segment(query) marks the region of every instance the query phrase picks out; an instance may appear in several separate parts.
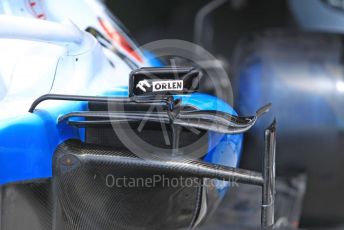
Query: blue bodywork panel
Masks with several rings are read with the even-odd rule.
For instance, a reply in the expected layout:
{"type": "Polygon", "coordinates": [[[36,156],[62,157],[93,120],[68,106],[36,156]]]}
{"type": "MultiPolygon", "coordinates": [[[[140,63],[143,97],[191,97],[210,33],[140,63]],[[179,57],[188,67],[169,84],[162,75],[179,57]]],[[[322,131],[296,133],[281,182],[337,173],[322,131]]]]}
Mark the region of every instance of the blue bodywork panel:
{"type": "MultiPolygon", "coordinates": [[[[49,111],[38,109],[33,113],[28,113],[18,118],[7,119],[0,122],[0,184],[12,183],[17,182],[37,179],[48,178],[52,176],[52,156],[57,146],[70,138],[84,140],[84,134],[83,129],[79,129],[68,125],[64,122],[58,124],[57,121],[60,116],[72,111],[88,111],[87,102],[64,102],[54,109],[49,109],[49,111]]],[[[240,158],[243,138],[242,134],[231,135],[227,135],[215,133],[210,133],[209,144],[209,150],[204,159],[208,162],[236,167],[240,158]]],[[[182,98],[183,105],[190,105],[202,110],[216,110],[232,114],[236,114],[232,107],[231,107],[221,100],[209,95],[198,93],[176,96],[182,98]]],[[[127,96],[127,87],[112,93],[106,93],[107,96],[127,96]]]]}
{"type": "Polygon", "coordinates": [[[33,179],[51,177],[52,173],[52,154],[58,145],[68,139],[73,138],[81,139],[80,134],[78,129],[62,124],[58,125],[57,120],[60,115],[72,111],[81,111],[87,109],[87,104],[78,102],[67,102],[64,106],[52,111],[48,111],[38,110],[33,113],[29,113],[19,118],[10,119],[1,121],[0,126],[0,175],[0,184],[33,179]]]}

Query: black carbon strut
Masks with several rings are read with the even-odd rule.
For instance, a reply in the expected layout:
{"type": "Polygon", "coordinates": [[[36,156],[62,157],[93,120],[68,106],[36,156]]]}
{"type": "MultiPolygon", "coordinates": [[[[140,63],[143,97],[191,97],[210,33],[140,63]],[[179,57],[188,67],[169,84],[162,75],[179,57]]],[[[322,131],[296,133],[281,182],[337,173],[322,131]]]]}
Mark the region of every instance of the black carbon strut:
{"type": "Polygon", "coordinates": [[[276,192],[275,183],[276,174],[275,170],[276,154],[276,120],[274,120],[272,124],[265,131],[265,147],[263,161],[263,180],[264,182],[262,186],[262,198],[261,219],[261,223],[262,227],[268,229],[272,229],[274,222],[275,216],[274,218],[275,208],[275,196],[276,192]]]}
{"type": "MultiPolygon", "coordinates": [[[[221,133],[232,134],[242,133],[248,130],[256,123],[257,119],[265,113],[271,108],[271,103],[264,106],[257,111],[255,116],[241,117],[218,111],[206,110],[183,111],[181,104],[181,99],[174,99],[172,95],[163,99],[146,99],[140,98],[140,101],[134,98],[89,97],[79,96],[70,96],[69,99],[71,98],[77,101],[94,101],[103,102],[128,103],[145,103],[149,102],[156,103],[160,103],[160,105],[166,105],[167,109],[165,112],[152,112],[143,114],[143,112],[138,111],[98,111],[72,112],[61,116],[58,121],[60,122],[67,119],[69,124],[79,127],[105,125],[109,125],[120,122],[132,122],[145,120],[153,122],[170,124],[173,130],[178,134],[181,125],[183,127],[193,128],[221,133]],[[79,117],[88,118],[88,120],[77,121],[68,119],[73,117],[79,117]]],[[[31,107],[29,111],[33,111],[36,106],[42,101],[51,99],[55,100],[69,100],[64,97],[58,97],[58,95],[45,95],[44,97],[36,100],[31,107]]],[[[177,142],[176,135],[174,137],[177,142]]]]}
{"type": "Polygon", "coordinates": [[[120,103],[126,104],[129,103],[129,104],[136,103],[151,103],[166,104],[167,100],[166,98],[162,97],[155,96],[127,97],[118,97],[96,96],[89,96],[75,95],[53,94],[45,94],[36,99],[31,105],[28,111],[32,114],[36,108],[41,102],[49,100],[71,101],[75,101],[98,102],[120,103]]]}

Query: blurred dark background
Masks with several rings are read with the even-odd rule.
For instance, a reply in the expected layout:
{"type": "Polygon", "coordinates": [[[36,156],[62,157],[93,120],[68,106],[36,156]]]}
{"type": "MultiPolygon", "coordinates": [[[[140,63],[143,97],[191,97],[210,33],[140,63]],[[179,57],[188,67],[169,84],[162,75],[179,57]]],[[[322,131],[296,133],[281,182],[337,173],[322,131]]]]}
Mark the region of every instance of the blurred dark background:
{"type": "MultiPolygon", "coordinates": [[[[176,0],[172,1],[150,0],[146,1],[138,0],[134,0],[128,1],[124,0],[106,1],[111,11],[122,21],[136,40],[140,45],[160,39],[172,38],[190,41],[194,41],[194,23],[197,12],[204,6],[211,1],[207,0],[196,0],[190,1],[176,0]]],[[[264,29],[285,26],[292,22],[292,18],[289,13],[286,1],[282,0],[258,0],[254,1],[240,0],[236,0],[225,3],[210,14],[208,18],[214,27],[214,40],[205,48],[210,49],[213,53],[222,55],[227,57],[233,52],[236,42],[245,34],[260,31],[264,29]]],[[[205,29],[204,33],[205,37],[210,30],[205,29]]]]}

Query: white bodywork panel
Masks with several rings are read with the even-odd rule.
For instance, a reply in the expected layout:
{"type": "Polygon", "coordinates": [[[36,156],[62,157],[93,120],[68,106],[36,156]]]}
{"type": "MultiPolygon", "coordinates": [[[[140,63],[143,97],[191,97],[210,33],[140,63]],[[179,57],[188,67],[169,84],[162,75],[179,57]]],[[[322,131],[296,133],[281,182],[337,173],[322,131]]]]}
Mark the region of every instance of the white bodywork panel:
{"type": "MultiPolygon", "coordinates": [[[[0,103],[3,110],[0,117],[9,116],[26,112],[34,100],[41,95],[49,93],[87,95],[99,95],[108,91],[113,91],[117,88],[128,86],[128,78],[132,68],[120,57],[113,52],[101,46],[95,38],[83,30],[89,26],[102,30],[96,17],[101,17],[107,20],[111,20],[100,2],[91,0],[47,0],[43,1],[25,0],[1,0],[0,5],[0,13],[21,16],[27,18],[12,18],[5,16],[0,16],[0,103]],[[12,111],[14,105],[16,110],[12,111]],[[36,11],[40,11],[38,15],[36,11]]],[[[127,57],[137,64],[137,66],[147,65],[147,63],[139,63],[128,55],[127,57]]],[[[62,102],[44,102],[43,106],[55,105],[62,102]]],[[[125,50],[118,47],[116,48],[125,54],[125,50]]]]}

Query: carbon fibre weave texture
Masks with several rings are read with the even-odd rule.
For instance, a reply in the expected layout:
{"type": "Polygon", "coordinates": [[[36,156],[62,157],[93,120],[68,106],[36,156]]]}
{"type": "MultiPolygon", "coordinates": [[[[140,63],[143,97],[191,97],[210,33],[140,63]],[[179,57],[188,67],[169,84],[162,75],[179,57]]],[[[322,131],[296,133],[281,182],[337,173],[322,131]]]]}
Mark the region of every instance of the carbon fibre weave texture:
{"type": "MultiPolygon", "coordinates": [[[[198,215],[200,204],[201,189],[200,181],[193,186],[189,186],[185,187],[181,186],[166,186],[162,183],[156,183],[154,187],[140,186],[130,187],[122,181],[122,184],[114,186],[109,186],[107,178],[140,178],[147,179],[157,175],[169,179],[175,178],[176,175],[162,173],[149,170],[143,170],[137,171],[123,167],[119,169],[113,168],[110,164],[95,162],[83,162],[83,158],[78,156],[86,155],[101,156],[112,155],[135,158],[135,156],[126,150],[122,151],[114,150],[110,147],[102,147],[94,145],[86,145],[76,141],[69,141],[61,144],[55,153],[54,162],[53,188],[56,192],[55,211],[56,215],[55,219],[59,219],[59,214],[61,221],[56,222],[56,229],[116,229],[120,230],[139,229],[187,229],[191,227],[195,221],[198,215]]],[[[192,180],[197,182],[198,179],[192,180]]]]}

